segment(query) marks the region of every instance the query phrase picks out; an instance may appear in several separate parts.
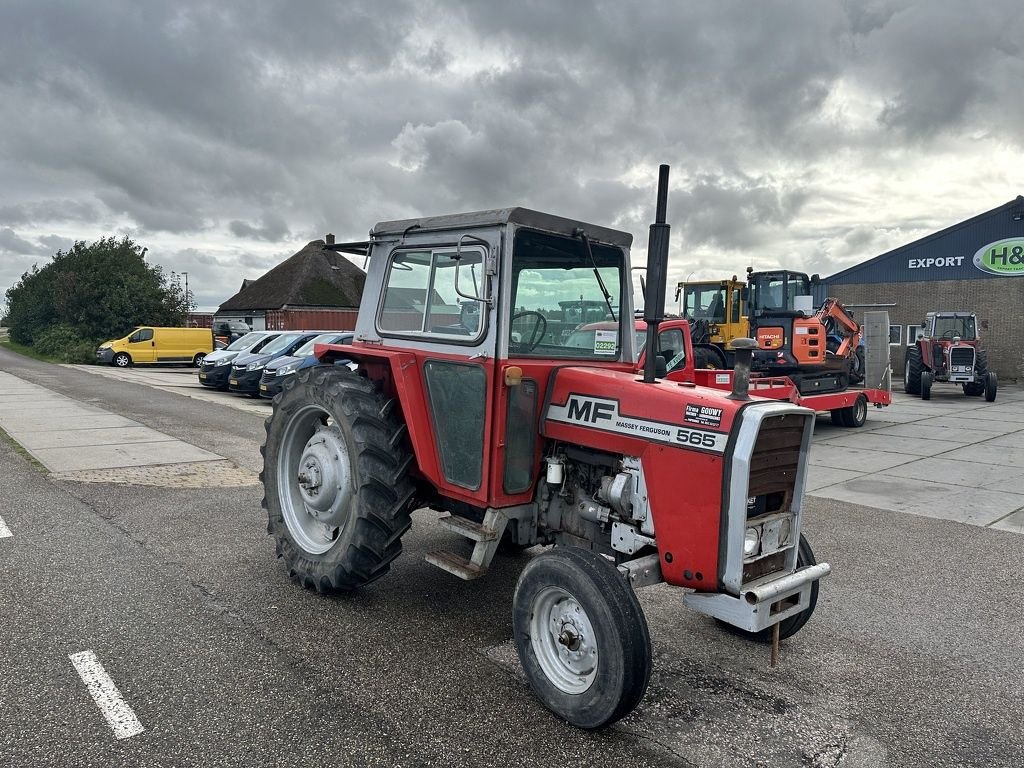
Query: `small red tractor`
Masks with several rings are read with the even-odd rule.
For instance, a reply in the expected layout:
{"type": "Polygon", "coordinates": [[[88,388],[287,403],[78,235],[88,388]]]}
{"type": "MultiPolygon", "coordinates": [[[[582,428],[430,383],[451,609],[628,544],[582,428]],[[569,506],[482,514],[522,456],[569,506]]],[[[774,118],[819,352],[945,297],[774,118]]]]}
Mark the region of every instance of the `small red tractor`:
{"type": "Polygon", "coordinates": [[[653,662],[648,626],[634,589],[663,581],[679,589],[680,602],[754,639],[777,642],[802,628],[815,608],[819,582],[831,569],[817,561],[800,528],[814,412],[794,404],[749,397],[749,349],[738,353],[732,392],[662,379],[667,364],[657,334],[664,313],[669,227],[665,222],[668,168],[662,165],[648,253],[645,347],[656,351],[638,372],[627,233],[520,208],[378,223],[364,243],[329,243],[324,247],[368,258],[369,269],[352,344],[316,346],[320,364],[290,377],[268,421],[262,474],[269,531],[290,575],[306,587],[322,591],[359,589],[387,573],[418,506],[440,511],[440,523],[467,542],[466,550],[429,552],[425,560],[467,581],[485,574],[500,544],[514,548],[555,545],[528,559],[511,602],[514,641],[528,681],[546,707],[580,728],[598,728],[625,716],[642,700],[653,662]],[[354,360],[355,370],[332,362],[354,360]]]}
{"type": "Polygon", "coordinates": [[[997,392],[997,374],[989,370],[986,352],[980,346],[976,316],[969,312],[928,312],[921,328],[921,335],[907,348],[904,367],[904,389],[907,394],[919,394],[923,400],[930,400],[933,382],[959,383],[967,396],[985,396],[986,401],[994,402],[997,392]]]}
{"type": "Polygon", "coordinates": [[[843,391],[851,384],[861,382],[864,376],[864,354],[860,327],[837,299],[827,298],[817,310],[813,309],[812,288],[818,277],[787,270],[756,272],[748,267],[747,282],[750,335],[757,340],[758,349],[754,354],[753,370],[768,376],[788,376],[798,387],[802,394],[843,391]]]}

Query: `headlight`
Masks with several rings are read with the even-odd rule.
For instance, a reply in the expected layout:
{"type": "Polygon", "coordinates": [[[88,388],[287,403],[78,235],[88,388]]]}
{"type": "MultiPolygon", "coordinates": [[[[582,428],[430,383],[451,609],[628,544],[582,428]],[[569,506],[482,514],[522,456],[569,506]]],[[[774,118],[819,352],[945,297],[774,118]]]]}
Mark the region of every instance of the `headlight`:
{"type": "Polygon", "coordinates": [[[215,361],[214,365],[217,367],[228,365],[232,362],[232,358],[223,358],[215,361]]]}
{"type": "Polygon", "coordinates": [[[292,363],[282,366],[276,370],[276,376],[282,376],[294,373],[298,364],[292,363]]]}
{"type": "Polygon", "coordinates": [[[265,367],[265,362],[254,362],[246,366],[246,371],[253,371],[260,370],[265,367]]]}
{"type": "Polygon", "coordinates": [[[757,554],[760,542],[760,535],[757,528],[751,527],[746,529],[744,540],[744,556],[752,556],[757,554]]]}

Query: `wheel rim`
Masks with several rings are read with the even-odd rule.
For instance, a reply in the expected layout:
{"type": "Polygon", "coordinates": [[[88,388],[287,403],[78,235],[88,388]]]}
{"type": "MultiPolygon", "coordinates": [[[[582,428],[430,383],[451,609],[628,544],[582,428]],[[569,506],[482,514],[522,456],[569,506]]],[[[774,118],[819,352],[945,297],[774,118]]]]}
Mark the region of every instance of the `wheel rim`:
{"type": "Polygon", "coordinates": [[[547,679],[562,692],[570,694],[581,694],[590,688],[596,677],[599,660],[597,640],[593,627],[585,610],[570,593],[558,587],[549,586],[542,589],[534,599],[530,627],[531,644],[539,664],[547,679]]]}
{"type": "Polygon", "coordinates": [[[308,405],[293,415],[284,432],[276,467],[278,494],[285,523],[296,544],[309,554],[323,554],[333,547],[344,529],[353,497],[352,466],[344,436],[327,411],[316,405],[308,405]]]}
{"type": "Polygon", "coordinates": [[[120,355],[116,358],[115,362],[118,367],[127,367],[128,363],[128,359],[125,355],[120,355]]]}
{"type": "Polygon", "coordinates": [[[867,408],[867,404],[866,400],[862,398],[858,398],[854,406],[854,420],[856,423],[860,423],[866,420],[867,408]]]}
{"type": "Polygon", "coordinates": [[[910,376],[910,364],[908,360],[905,364],[905,382],[909,382],[910,376]]]}

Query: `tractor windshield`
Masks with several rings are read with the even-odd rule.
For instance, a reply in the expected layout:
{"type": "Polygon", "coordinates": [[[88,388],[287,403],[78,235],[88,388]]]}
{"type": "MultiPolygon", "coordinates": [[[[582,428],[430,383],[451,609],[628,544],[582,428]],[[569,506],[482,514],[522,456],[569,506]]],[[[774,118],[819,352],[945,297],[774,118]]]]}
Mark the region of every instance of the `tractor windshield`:
{"type": "Polygon", "coordinates": [[[718,323],[726,323],[726,288],[719,284],[687,284],[685,288],[682,315],[686,320],[694,320],[703,319],[718,323]]]}
{"type": "Polygon", "coordinates": [[[750,283],[751,289],[750,309],[756,315],[766,312],[783,311],[794,311],[796,296],[811,295],[810,280],[805,274],[785,272],[752,275],[750,283]]]}
{"type": "Polygon", "coordinates": [[[949,339],[957,337],[967,340],[972,340],[976,338],[976,325],[974,316],[950,316],[936,316],[933,337],[949,339]]]}
{"type": "Polygon", "coordinates": [[[562,357],[616,360],[620,357],[622,317],[622,287],[624,283],[624,253],[616,248],[591,242],[592,261],[580,239],[520,229],[516,236],[513,256],[511,318],[509,326],[509,352],[517,356],[562,357]],[[610,295],[605,299],[605,287],[610,295]]]}

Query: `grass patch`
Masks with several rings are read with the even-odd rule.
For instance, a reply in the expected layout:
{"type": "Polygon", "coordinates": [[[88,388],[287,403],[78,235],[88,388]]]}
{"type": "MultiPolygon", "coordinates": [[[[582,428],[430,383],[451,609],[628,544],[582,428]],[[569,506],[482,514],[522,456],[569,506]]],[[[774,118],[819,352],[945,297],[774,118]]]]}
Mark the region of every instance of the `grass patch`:
{"type": "Polygon", "coordinates": [[[62,363],[60,359],[45,355],[38,352],[31,347],[13,342],[9,339],[0,340],[0,346],[11,351],[26,357],[49,363],[62,363]]]}
{"type": "MultiPolygon", "coordinates": [[[[14,452],[26,460],[33,467],[44,474],[48,474],[49,470],[40,462],[26,449],[4,430],[0,427],[0,440],[7,442],[12,448],[14,452]]],[[[5,346],[7,345],[0,343],[5,346]]]]}

